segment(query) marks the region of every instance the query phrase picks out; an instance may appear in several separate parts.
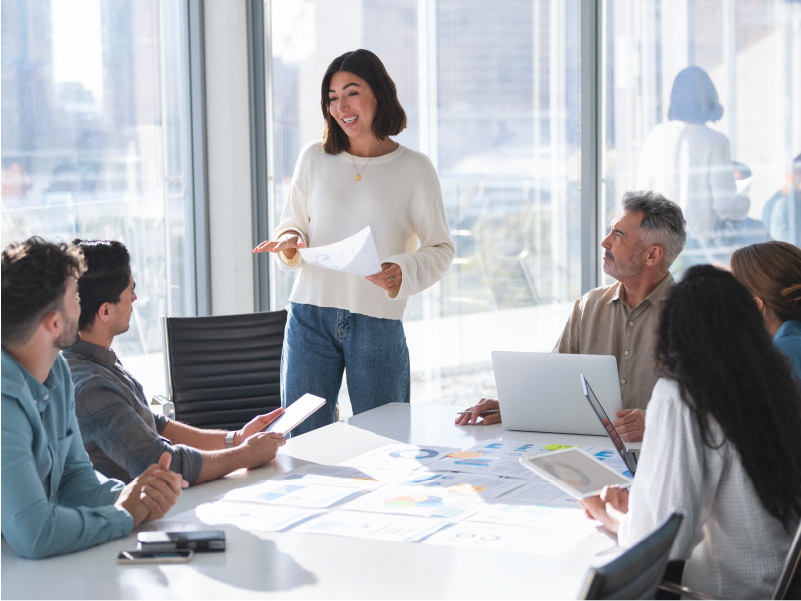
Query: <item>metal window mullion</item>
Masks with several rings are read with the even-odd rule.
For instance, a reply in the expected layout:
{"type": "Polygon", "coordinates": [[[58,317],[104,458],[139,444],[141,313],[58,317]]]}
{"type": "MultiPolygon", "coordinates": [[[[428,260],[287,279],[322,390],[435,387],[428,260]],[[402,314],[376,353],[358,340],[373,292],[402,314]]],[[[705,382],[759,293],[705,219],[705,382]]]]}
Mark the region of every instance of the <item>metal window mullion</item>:
{"type": "Polygon", "coordinates": [[[206,119],[205,70],[204,0],[187,0],[188,26],[190,89],[190,100],[191,160],[194,220],[189,247],[194,250],[195,296],[195,314],[200,316],[211,315],[210,241],[209,218],[207,134],[206,119]]]}
{"type": "MultiPolygon", "coordinates": [[[[253,245],[269,238],[268,174],[267,170],[268,148],[267,132],[266,55],[266,35],[265,5],[263,0],[247,0],[246,9],[247,10],[249,103],[251,130],[250,142],[253,245]]],[[[258,312],[270,310],[270,278],[268,257],[253,256],[254,306],[258,312]]]]}
{"type": "Polygon", "coordinates": [[[581,0],[580,7],[580,143],[581,154],[580,177],[581,228],[581,294],[599,285],[598,249],[599,237],[599,222],[601,146],[603,141],[600,134],[603,100],[600,95],[602,89],[600,83],[603,33],[601,19],[604,13],[601,0],[581,0]]]}

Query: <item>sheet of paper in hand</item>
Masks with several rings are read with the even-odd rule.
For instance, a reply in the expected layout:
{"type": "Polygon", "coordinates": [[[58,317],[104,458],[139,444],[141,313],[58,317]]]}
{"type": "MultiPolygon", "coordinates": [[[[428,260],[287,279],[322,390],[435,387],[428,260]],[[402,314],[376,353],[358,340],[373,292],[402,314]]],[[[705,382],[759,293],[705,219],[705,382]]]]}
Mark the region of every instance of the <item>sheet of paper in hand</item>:
{"type": "Polygon", "coordinates": [[[370,226],[367,226],[356,234],[338,242],[323,246],[298,249],[305,262],[310,265],[366,276],[381,272],[381,266],[370,226]]]}

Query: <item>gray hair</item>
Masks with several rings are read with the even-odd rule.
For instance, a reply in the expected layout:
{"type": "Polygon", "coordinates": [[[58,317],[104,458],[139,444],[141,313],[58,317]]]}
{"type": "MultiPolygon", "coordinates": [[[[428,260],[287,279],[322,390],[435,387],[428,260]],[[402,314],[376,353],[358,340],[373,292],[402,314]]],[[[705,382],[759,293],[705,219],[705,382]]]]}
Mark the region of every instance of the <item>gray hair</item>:
{"type": "Polygon", "coordinates": [[[628,191],[623,195],[622,204],[625,211],[642,213],[643,217],[640,226],[642,233],[643,241],[648,245],[656,244],[663,248],[664,254],[663,261],[668,268],[683,250],[686,242],[686,222],[680,207],[657,192],[649,191],[628,191]]]}

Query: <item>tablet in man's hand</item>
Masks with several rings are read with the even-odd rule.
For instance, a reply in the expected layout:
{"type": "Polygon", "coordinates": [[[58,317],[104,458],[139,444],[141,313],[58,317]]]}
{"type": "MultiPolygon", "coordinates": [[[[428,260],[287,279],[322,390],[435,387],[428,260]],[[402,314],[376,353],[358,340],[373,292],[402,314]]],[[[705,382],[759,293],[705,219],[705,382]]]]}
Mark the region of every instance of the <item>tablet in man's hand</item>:
{"type": "Polygon", "coordinates": [[[326,403],[325,399],[311,394],[307,393],[286,408],[283,414],[273,422],[267,425],[262,431],[286,434],[301,423],[326,403]]]}

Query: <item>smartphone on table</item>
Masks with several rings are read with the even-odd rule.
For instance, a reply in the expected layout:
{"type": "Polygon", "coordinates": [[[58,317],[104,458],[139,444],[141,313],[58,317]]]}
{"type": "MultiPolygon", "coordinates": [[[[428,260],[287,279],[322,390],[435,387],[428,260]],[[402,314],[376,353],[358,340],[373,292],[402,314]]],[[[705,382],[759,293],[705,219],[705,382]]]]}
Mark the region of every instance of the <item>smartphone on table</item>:
{"type": "Polygon", "coordinates": [[[118,564],[126,565],[133,564],[158,563],[185,563],[190,561],[195,553],[190,549],[176,549],[178,550],[164,551],[124,550],[119,552],[116,560],[118,564]]]}
{"type": "Polygon", "coordinates": [[[224,530],[200,530],[196,531],[177,531],[173,532],[153,531],[139,532],[137,538],[139,550],[151,552],[167,552],[177,550],[190,550],[198,552],[217,551],[225,551],[226,536],[224,530]]]}

